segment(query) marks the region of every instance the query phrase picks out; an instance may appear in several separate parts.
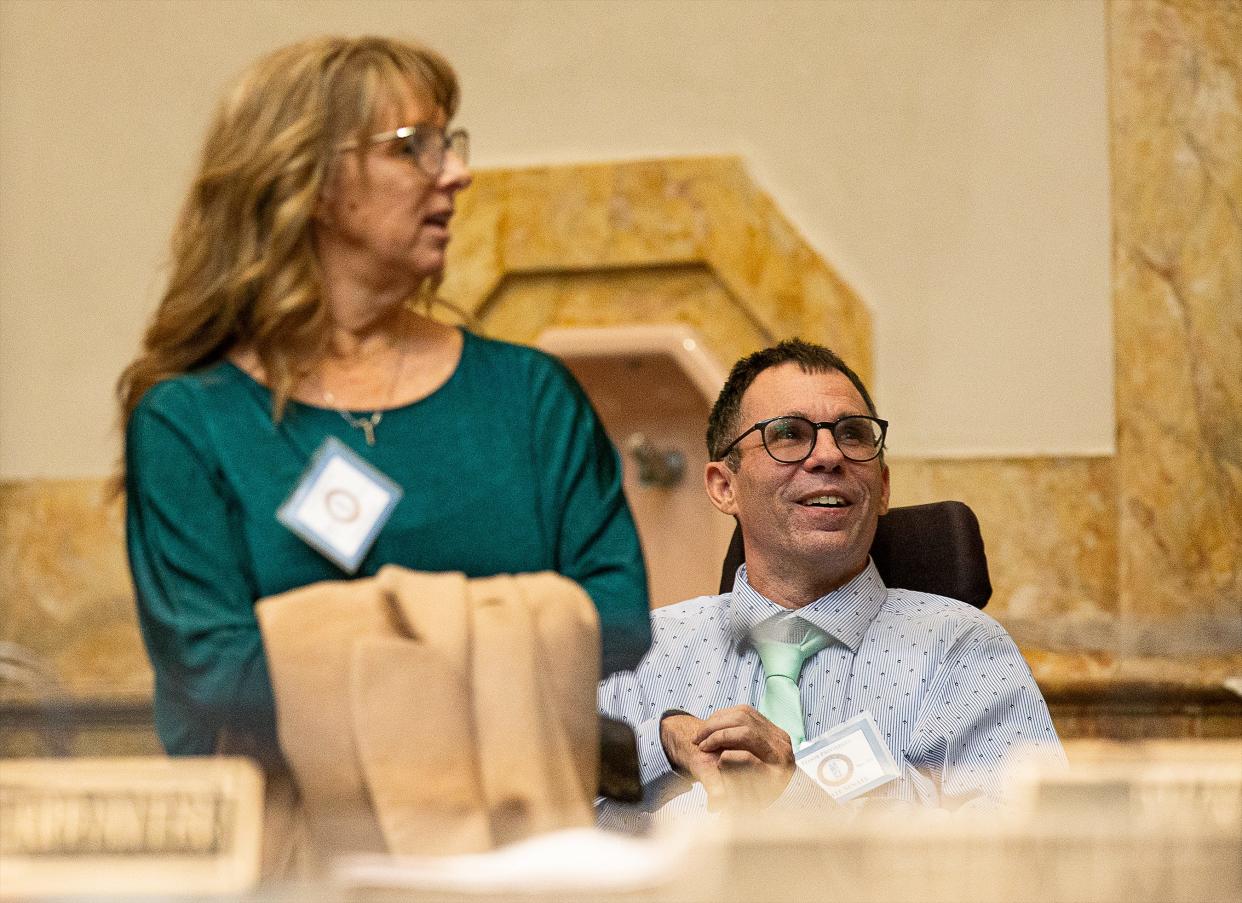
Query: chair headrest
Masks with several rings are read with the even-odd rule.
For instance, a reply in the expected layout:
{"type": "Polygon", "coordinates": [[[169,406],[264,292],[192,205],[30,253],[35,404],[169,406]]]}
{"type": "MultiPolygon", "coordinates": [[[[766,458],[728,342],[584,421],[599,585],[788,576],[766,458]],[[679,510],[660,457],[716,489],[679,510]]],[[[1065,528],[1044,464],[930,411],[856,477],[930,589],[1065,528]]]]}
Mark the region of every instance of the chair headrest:
{"type": "MultiPolygon", "coordinates": [[[[968,505],[956,500],[892,508],[879,518],[871,555],[886,586],[931,593],[958,599],[978,608],[984,608],[992,593],[983,541],[977,518],[968,505]]],[[[736,528],[722,569],[720,593],[731,591],[737,568],[746,558],[740,528],[736,528]]]]}

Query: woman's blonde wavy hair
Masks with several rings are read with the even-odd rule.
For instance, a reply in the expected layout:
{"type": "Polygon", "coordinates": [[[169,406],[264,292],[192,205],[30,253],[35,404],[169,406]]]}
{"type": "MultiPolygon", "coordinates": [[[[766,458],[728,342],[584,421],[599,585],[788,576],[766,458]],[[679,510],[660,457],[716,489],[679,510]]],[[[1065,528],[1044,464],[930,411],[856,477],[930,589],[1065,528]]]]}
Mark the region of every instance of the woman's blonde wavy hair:
{"type": "Polygon", "coordinates": [[[316,205],[340,145],[357,141],[360,155],[383,112],[401,107],[410,93],[452,117],[460,99],[453,68],[440,55],[420,45],[375,37],[321,37],[287,46],[258,61],[243,74],[219,106],[207,136],[201,162],[173,234],[169,284],[145,334],[142,351],[123,373],[117,387],[123,428],[147,390],[165,379],[215,363],[240,343],[256,351],[273,395],[273,415],[279,419],[303,368],[323,350],[328,322],[312,240],[312,223],[316,205]]]}

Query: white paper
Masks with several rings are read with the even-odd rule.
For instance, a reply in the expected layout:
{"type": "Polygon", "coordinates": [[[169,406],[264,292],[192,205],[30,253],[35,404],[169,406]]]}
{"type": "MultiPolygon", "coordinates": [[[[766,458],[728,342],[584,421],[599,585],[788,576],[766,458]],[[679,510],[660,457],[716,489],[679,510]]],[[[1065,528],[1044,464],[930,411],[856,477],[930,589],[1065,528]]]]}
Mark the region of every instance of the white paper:
{"type": "Polygon", "coordinates": [[[332,872],[335,883],[349,887],[404,888],[446,892],[485,894],[541,894],[577,892],[629,892],[655,887],[673,879],[684,866],[693,838],[689,831],[648,838],[633,838],[588,827],[552,832],[490,852],[452,856],[394,856],[354,855],[338,860],[332,872]]]}

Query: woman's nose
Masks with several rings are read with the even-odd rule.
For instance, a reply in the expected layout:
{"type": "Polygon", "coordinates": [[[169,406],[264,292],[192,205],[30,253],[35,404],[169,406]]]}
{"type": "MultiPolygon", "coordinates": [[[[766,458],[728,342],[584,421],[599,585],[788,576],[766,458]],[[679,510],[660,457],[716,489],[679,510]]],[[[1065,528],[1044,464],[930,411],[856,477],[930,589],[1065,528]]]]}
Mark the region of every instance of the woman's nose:
{"type": "Polygon", "coordinates": [[[466,188],[472,183],[472,175],[468,166],[460,157],[450,149],[445,152],[443,165],[438,183],[440,188],[456,192],[466,188]]]}

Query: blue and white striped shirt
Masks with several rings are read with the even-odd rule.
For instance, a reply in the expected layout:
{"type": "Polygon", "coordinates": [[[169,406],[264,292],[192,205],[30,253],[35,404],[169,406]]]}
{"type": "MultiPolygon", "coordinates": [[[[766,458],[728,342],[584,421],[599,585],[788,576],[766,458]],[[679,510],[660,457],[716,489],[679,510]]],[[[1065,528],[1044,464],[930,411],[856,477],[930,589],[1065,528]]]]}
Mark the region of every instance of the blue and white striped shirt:
{"type": "MultiPolygon", "coordinates": [[[[902,772],[901,778],[873,791],[870,798],[895,798],[922,805],[957,808],[972,801],[1001,799],[1003,765],[1016,755],[1034,752],[1063,762],[1063,753],[1041,693],[1018,649],[1001,625],[984,613],[957,600],[885,586],[873,562],[856,579],[796,612],[829,635],[829,645],[806,662],[799,683],[808,741],[861,712],[870,712],[902,772]]],[[[652,611],[653,645],[636,670],[615,674],[599,686],[599,710],[635,726],[646,798],[641,808],[649,812],[671,801],[669,809],[690,811],[705,808],[706,794],[672,771],[659,740],[659,720],[667,711],[678,709],[703,718],[720,709],[739,704],[758,705],[765,684],[762,665],[747,636],[755,623],[787,611],[751,588],[742,565],[731,593],[694,599],[652,611]]],[[[798,771],[785,796],[805,801],[817,797],[798,781],[819,789],[798,771]]],[[[611,822],[607,809],[620,805],[608,802],[601,811],[601,823],[611,822]]]]}

